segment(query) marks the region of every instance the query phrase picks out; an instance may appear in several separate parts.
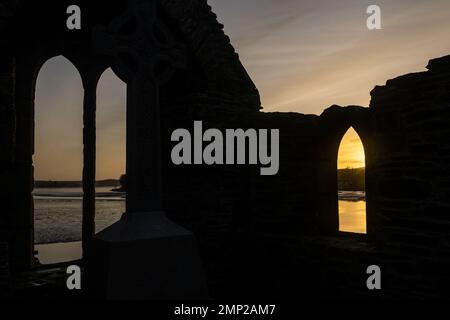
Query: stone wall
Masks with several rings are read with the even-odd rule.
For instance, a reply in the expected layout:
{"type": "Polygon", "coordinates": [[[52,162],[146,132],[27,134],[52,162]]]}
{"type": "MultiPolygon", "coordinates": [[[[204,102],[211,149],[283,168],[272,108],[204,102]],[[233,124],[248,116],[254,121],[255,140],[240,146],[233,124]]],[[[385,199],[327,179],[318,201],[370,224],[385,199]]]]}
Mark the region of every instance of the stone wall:
{"type": "MultiPolygon", "coordinates": [[[[105,0],[87,4],[82,8],[96,19],[86,19],[82,32],[68,32],[61,16],[70,1],[63,1],[56,4],[50,1],[35,4],[18,1],[2,1],[0,9],[0,27],[2,48],[10,48],[10,56],[5,55],[7,51],[2,51],[0,70],[1,117],[0,122],[0,139],[2,143],[0,152],[2,189],[8,189],[0,195],[3,199],[0,213],[3,220],[0,236],[6,239],[10,247],[12,269],[28,269],[32,263],[33,241],[33,200],[31,194],[33,186],[34,122],[34,86],[39,68],[48,59],[59,54],[66,56],[77,68],[84,80],[90,64],[100,68],[114,65],[109,58],[94,56],[92,45],[92,28],[100,24],[107,25],[120,14],[124,13],[128,1],[112,4],[105,0]],[[14,34],[15,38],[3,37],[3,33],[14,34]],[[40,19],[44,12],[48,19],[40,19]],[[16,108],[12,109],[14,103],[16,108]]],[[[185,45],[188,57],[187,67],[176,71],[172,81],[165,85],[172,90],[162,89],[162,101],[166,93],[179,99],[170,103],[175,109],[166,108],[164,112],[169,112],[181,118],[195,110],[195,114],[201,117],[213,114],[217,117],[238,112],[257,112],[260,108],[259,94],[239,60],[238,56],[210,8],[204,0],[192,1],[159,1],[159,14],[177,41],[185,45]]]]}
{"type": "MultiPolygon", "coordinates": [[[[170,128],[191,128],[194,120],[204,120],[210,127],[227,128],[280,128],[280,173],[273,177],[260,177],[258,168],[226,167],[184,167],[167,166],[165,176],[167,210],[172,218],[195,232],[199,240],[212,292],[218,296],[253,296],[295,298],[300,289],[319,297],[371,297],[384,298],[449,296],[445,289],[450,282],[445,270],[449,267],[449,182],[448,150],[449,112],[449,58],[429,62],[430,71],[399,77],[373,90],[370,108],[332,106],[320,116],[280,113],[249,113],[232,116],[225,113],[218,117],[213,114],[202,113],[197,117],[198,109],[192,108],[186,118],[178,117],[170,128]],[[354,127],[362,139],[366,155],[367,236],[355,237],[338,233],[337,188],[336,162],[339,145],[343,136],[350,126],[354,127]],[[373,264],[379,265],[383,271],[383,291],[378,293],[369,292],[366,287],[366,268],[373,264]]],[[[164,154],[170,155],[168,146],[164,154]]]]}
{"type": "MultiPolygon", "coordinates": [[[[308,233],[314,233],[317,229],[317,186],[315,179],[317,170],[316,151],[317,116],[276,113],[272,114],[255,112],[238,116],[187,118],[185,122],[178,121],[173,128],[192,128],[194,120],[199,119],[203,120],[205,128],[212,127],[221,129],[238,128],[281,129],[280,134],[280,170],[277,176],[260,176],[260,166],[171,166],[170,153],[171,145],[165,145],[165,159],[164,182],[166,191],[165,200],[165,207],[170,217],[196,234],[201,250],[211,289],[214,294],[225,296],[231,292],[239,279],[244,284],[245,274],[254,267],[254,261],[248,259],[252,251],[257,250],[253,241],[258,236],[270,236],[273,240],[308,233]]],[[[169,133],[173,130],[168,130],[165,141],[170,141],[169,133]]],[[[239,288],[245,290],[245,286],[239,288]]]]}
{"type": "Polygon", "coordinates": [[[361,277],[360,265],[347,260],[349,255],[354,254],[359,257],[370,252],[365,241],[343,241],[338,234],[337,181],[337,158],[340,141],[351,125],[361,132],[369,150],[371,136],[368,132],[372,122],[369,109],[352,106],[344,108],[333,105],[320,116],[291,113],[249,113],[231,116],[187,117],[183,120],[177,116],[177,122],[170,122],[166,117],[166,124],[172,124],[164,140],[170,141],[169,133],[176,128],[192,129],[194,120],[203,119],[206,128],[211,127],[222,129],[235,128],[280,129],[280,172],[275,176],[260,176],[259,166],[170,166],[170,144],[165,146],[165,207],[170,217],[195,233],[199,242],[212,295],[216,297],[229,297],[239,295],[243,297],[256,297],[295,298],[296,291],[301,287],[318,295],[324,287],[333,290],[328,295],[336,294],[340,288],[333,287],[336,281],[328,283],[322,276],[335,280],[345,275],[342,263],[353,266],[355,277],[361,277]]]}
{"type": "Polygon", "coordinates": [[[189,52],[198,65],[195,73],[201,72],[204,89],[208,90],[209,94],[227,94],[240,99],[240,103],[237,104],[240,110],[257,111],[260,109],[260,105],[259,92],[240,61],[238,55],[223,30],[224,26],[217,21],[217,17],[212,11],[206,0],[184,1],[179,1],[161,0],[161,4],[167,19],[186,44],[189,52]]]}
{"type": "Polygon", "coordinates": [[[2,48],[0,55],[0,201],[1,205],[0,210],[0,297],[4,293],[9,282],[9,263],[8,244],[12,236],[11,232],[12,226],[11,222],[13,214],[11,204],[10,182],[12,181],[11,171],[14,158],[13,154],[15,130],[14,103],[14,59],[7,49],[6,35],[7,31],[7,22],[11,18],[12,12],[10,1],[5,1],[0,4],[0,48],[2,48]]]}
{"type": "MultiPolygon", "coordinates": [[[[199,242],[212,297],[256,297],[295,298],[307,292],[313,297],[450,297],[446,291],[450,278],[447,274],[450,264],[450,59],[446,57],[429,62],[429,71],[402,76],[374,89],[370,108],[332,106],[319,116],[290,113],[262,113],[258,92],[205,0],[179,1],[161,1],[163,15],[177,40],[185,43],[188,53],[186,68],[176,71],[172,80],[161,88],[163,140],[163,172],[165,209],[171,218],[195,233],[199,242]],[[177,128],[192,128],[194,120],[202,120],[205,128],[280,129],[280,170],[277,176],[259,176],[259,166],[173,166],[170,159],[170,133],[177,128]],[[367,236],[353,237],[338,232],[337,189],[337,152],[343,136],[352,125],[362,139],[366,155],[367,236]],[[383,272],[383,292],[370,294],[365,287],[366,267],[372,264],[381,265],[383,272]]],[[[9,244],[0,248],[0,287],[5,276],[7,250],[12,255],[11,268],[28,267],[31,263],[33,220],[32,212],[33,96],[33,83],[38,60],[27,59],[29,53],[36,53],[44,61],[53,54],[68,53],[81,66],[90,54],[90,33],[69,37],[60,30],[54,33],[40,32],[51,28],[53,22],[43,22],[42,30],[33,28],[23,42],[5,42],[5,27],[12,14],[10,2],[2,1],[0,6],[0,43],[2,48],[13,46],[22,56],[3,50],[0,59],[0,241],[9,244]]],[[[112,7],[100,20],[107,24],[119,8],[112,7]]],[[[92,4],[94,10],[99,10],[100,6],[92,4]]]]}
{"type": "Polygon", "coordinates": [[[410,289],[425,293],[449,296],[447,288],[450,283],[450,276],[448,272],[450,265],[450,106],[450,56],[430,61],[428,67],[429,71],[405,75],[389,81],[384,86],[375,88],[372,92],[371,108],[375,115],[377,153],[371,175],[374,180],[373,199],[373,209],[378,216],[379,226],[378,233],[384,245],[389,252],[395,252],[396,268],[398,275],[410,280],[410,289]]]}
{"type": "Polygon", "coordinates": [[[10,278],[9,261],[8,246],[6,242],[0,242],[0,298],[1,298],[7,295],[9,291],[10,285],[10,278]]]}

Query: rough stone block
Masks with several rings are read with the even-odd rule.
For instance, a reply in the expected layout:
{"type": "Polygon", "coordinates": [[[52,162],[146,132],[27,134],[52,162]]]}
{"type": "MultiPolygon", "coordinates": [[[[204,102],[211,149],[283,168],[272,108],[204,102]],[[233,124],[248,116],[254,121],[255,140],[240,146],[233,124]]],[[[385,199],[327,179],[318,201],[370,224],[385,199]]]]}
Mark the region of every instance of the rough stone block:
{"type": "Polygon", "coordinates": [[[125,214],[121,220],[98,234],[93,240],[91,249],[88,254],[87,267],[88,289],[93,296],[111,299],[155,299],[159,300],[190,299],[204,299],[208,297],[205,277],[203,272],[196,241],[192,233],[168,220],[162,212],[147,213],[141,213],[125,214]]]}

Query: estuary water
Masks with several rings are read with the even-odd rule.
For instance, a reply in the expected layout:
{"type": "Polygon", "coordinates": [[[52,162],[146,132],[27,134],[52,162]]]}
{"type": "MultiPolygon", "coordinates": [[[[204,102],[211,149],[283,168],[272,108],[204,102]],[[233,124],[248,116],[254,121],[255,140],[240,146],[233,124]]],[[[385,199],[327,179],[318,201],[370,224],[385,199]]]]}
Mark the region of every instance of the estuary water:
{"type": "MultiPolygon", "coordinates": [[[[82,188],[37,188],[34,192],[35,218],[35,248],[39,261],[44,264],[75,260],[81,257],[82,204],[82,188]]],[[[366,233],[366,205],[364,192],[345,192],[339,192],[339,212],[340,232],[366,233]]],[[[96,189],[96,232],[99,232],[119,220],[125,209],[125,194],[111,191],[112,187],[102,187],[96,189]]]]}
{"type": "Polygon", "coordinates": [[[359,233],[364,234],[366,233],[366,210],[365,191],[339,191],[338,197],[339,199],[338,203],[339,207],[339,230],[343,232],[359,233]]]}
{"type": "MultiPolygon", "coordinates": [[[[77,260],[81,257],[82,215],[82,188],[36,188],[33,193],[34,197],[35,233],[35,246],[36,256],[42,264],[46,264],[77,260]]],[[[102,187],[96,189],[96,216],[95,221],[97,233],[119,220],[125,209],[125,194],[111,191],[112,187],[102,187]]]]}
{"type": "MultiPolygon", "coordinates": [[[[68,242],[81,240],[82,220],[82,192],[81,188],[38,188],[34,190],[35,222],[35,243],[40,244],[45,243],[68,242]]],[[[125,198],[124,194],[110,191],[112,187],[96,188],[96,233],[107,227],[119,219],[125,210],[125,198]]]]}

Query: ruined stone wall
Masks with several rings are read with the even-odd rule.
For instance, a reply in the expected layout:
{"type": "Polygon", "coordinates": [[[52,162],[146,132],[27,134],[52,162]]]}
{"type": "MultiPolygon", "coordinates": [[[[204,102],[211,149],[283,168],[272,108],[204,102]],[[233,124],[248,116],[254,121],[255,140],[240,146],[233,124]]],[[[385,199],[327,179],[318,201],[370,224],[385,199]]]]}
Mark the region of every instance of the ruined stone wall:
{"type": "Polygon", "coordinates": [[[14,111],[14,74],[13,76],[14,62],[12,57],[4,56],[0,63],[0,199],[2,206],[0,213],[0,241],[9,239],[8,232],[12,215],[10,204],[11,194],[10,196],[11,182],[11,171],[13,164],[13,154],[15,130],[14,111]]]}
{"type": "Polygon", "coordinates": [[[11,54],[8,50],[7,35],[7,23],[11,17],[12,11],[10,2],[5,1],[0,4],[0,103],[0,204],[1,202],[0,211],[0,296],[8,284],[9,266],[9,260],[8,249],[11,238],[12,218],[13,214],[11,206],[11,195],[10,193],[12,180],[11,171],[14,157],[13,156],[15,129],[14,104],[14,60],[11,54]]]}
{"type": "MultiPolygon", "coordinates": [[[[317,191],[316,174],[318,169],[316,151],[318,117],[297,114],[269,113],[255,113],[230,117],[203,117],[205,128],[212,127],[222,129],[237,128],[280,129],[280,170],[277,176],[260,176],[260,166],[179,166],[170,165],[170,145],[166,145],[164,182],[166,191],[165,206],[168,216],[195,233],[198,239],[211,290],[215,296],[229,296],[238,286],[241,294],[253,292],[257,289],[248,284],[259,275],[261,276],[277,261],[270,250],[263,261],[256,255],[261,249],[271,250],[261,246],[264,241],[276,247],[279,242],[288,239],[296,239],[301,235],[317,232],[318,227],[317,208],[317,191]],[[262,242],[254,242],[258,238],[262,242]]],[[[192,129],[193,121],[201,118],[192,117],[178,127],[192,129]]]]}
{"type": "MultiPolygon", "coordinates": [[[[19,1],[2,1],[0,9],[0,32],[8,28],[15,38],[3,43],[1,48],[11,48],[10,56],[5,56],[5,50],[1,51],[0,84],[1,103],[0,136],[1,145],[0,160],[1,167],[0,176],[3,189],[7,188],[10,194],[2,192],[0,196],[5,198],[0,208],[4,223],[0,224],[2,231],[0,237],[5,238],[12,247],[10,251],[13,256],[12,267],[21,269],[29,267],[32,263],[33,239],[33,206],[31,192],[33,185],[33,175],[32,156],[34,152],[34,82],[40,65],[47,59],[58,54],[65,54],[77,67],[89,65],[89,59],[96,55],[92,51],[92,28],[100,24],[107,25],[111,20],[124,13],[127,1],[115,4],[105,1],[86,4],[83,9],[96,19],[88,19],[81,32],[67,32],[61,12],[65,12],[66,1],[56,4],[50,1],[36,4],[19,1]],[[50,18],[43,20],[39,19],[45,13],[50,18]],[[12,91],[12,79],[15,80],[15,90],[12,91]],[[11,108],[13,101],[17,107],[15,111],[11,108]]],[[[173,122],[194,115],[201,117],[214,116],[218,118],[241,110],[245,113],[258,111],[260,107],[259,94],[239,60],[235,51],[211,9],[204,0],[193,1],[159,1],[161,9],[158,13],[173,33],[176,40],[185,45],[189,62],[185,69],[176,71],[172,81],[165,85],[172,90],[162,90],[162,101],[166,93],[172,97],[170,105],[174,108],[164,107],[164,112],[173,115],[173,122]]],[[[96,57],[102,65],[109,66],[113,63],[105,57],[96,57]]],[[[4,41],[8,38],[2,36],[0,41],[4,41]]]]}
{"type": "Polygon", "coordinates": [[[208,96],[215,95],[221,95],[222,93],[231,94],[235,99],[238,98],[240,102],[230,107],[240,107],[234,111],[244,110],[249,111],[256,111],[260,109],[260,104],[259,93],[257,89],[241,63],[238,56],[230,42],[229,37],[225,35],[222,24],[218,23],[216,14],[212,13],[212,8],[208,5],[207,0],[181,1],[160,0],[161,4],[166,16],[166,21],[170,22],[176,32],[186,45],[189,52],[197,64],[197,72],[202,71],[203,84],[208,91],[208,96]]]}
{"type": "Polygon", "coordinates": [[[450,283],[449,271],[450,265],[450,57],[443,58],[430,61],[428,67],[429,71],[405,75],[388,81],[385,86],[375,88],[372,92],[371,107],[375,116],[377,153],[371,174],[374,180],[373,208],[378,217],[378,233],[386,251],[395,256],[392,268],[397,271],[398,278],[409,279],[411,290],[448,296],[447,288],[450,283]]]}
{"type": "Polygon", "coordinates": [[[449,296],[445,289],[450,282],[446,271],[450,267],[449,188],[449,97],[450,70],[447,58],[430,62],[429,71],[400,77],[373,91],[370,108],[332,106],[320,116],[306,116],[298,114],[284,114],[250,113],[231,116],[224,113],[219,117],[192,108],[173,128],[191,128],[194,120],[204,120],[210,127],[225,128],[280,128],[280,173],[273,177],[261,177],[257,168],[247,167],[196,167],[186,168],[170,166],[165,169],[166,199],[169,216],[196,233],[199,240],[210,285],[216,296],[230,296],[238,291],[241,296],[295,298],[297,290],[305,290],[313,296],[334,298],[341,297],[411,298],[449,296]],[[365,237],[351,237],[337,232],[337,189],[336,164],[339,145],[343,136],[352,125],[361,137],[366,153],[367,228],[369,234],[365,237]],[[373,264],[379,265],[383,271],[383,291],[379,293],[369,292],[366,286],[366,268],[373,264]]]}
{"type": "MultiPolygon", "coordinates": [[[[304,239],[316,235],[336,235],[338,230],[337,187],[337,161],[338,147],[345,132],[352,126],[359,130],[365,140],[369,140],[370,116],[367,108],[357,107],[342,108],[337,106],[330,108],[321,116],[290,113],[263,113],[244,105],[249,102],[237,92],[230,92],[214,89],[204,84],[201,69],[195,63],[195,58],[191,58],[186,71],[179,71],[172,81],[162,89],[163,149],[163,177],[165,192],[164,206],[170,218],[195,233],[198,240],[212,296],[217,297],[245,296],[278,297],[289,296],[294,287],[294,283],[309,281],[311,290],[319,291],[320,285],[310,277],[310,270],[327,274],[321,262],[326,262],[327,256],[310,257],[322,251],[312,249],[328,246],[304,239]],[[170,153],[174,144],[170,142],[170,136],[174,129],[185,128],[192,132],[194,120],[202,120],[204,128],[233,129],[239,128],[280,129],[280,172],[275,176],[260,176],[259,166],[206,166],[202,165],[176,166],[171,164],[170,153]]],[[[337,266],[339,273],[344,271],[337,266]]]]}
{"type": "Polygon", "coordinates": [[[8,247],[7,243],[3,242],[0,242],[0,298],[1,298],[7,295],[10,287],[10,276],[8,247]]]}

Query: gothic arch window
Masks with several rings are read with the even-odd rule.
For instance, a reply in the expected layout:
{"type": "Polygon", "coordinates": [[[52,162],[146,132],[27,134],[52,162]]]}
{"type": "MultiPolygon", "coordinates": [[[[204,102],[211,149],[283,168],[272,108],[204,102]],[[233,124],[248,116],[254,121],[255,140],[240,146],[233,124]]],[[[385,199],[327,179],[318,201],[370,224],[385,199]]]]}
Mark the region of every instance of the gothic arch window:
{"type": "Polygon", "coordinates": [[[81,259],[81,245],[80,241],[82,232],[81,222],[83,202],[83,192],[81,184],[83,165],[83,88],[80,75],[72,63],[63,56],[58,56],[48,60],[40,69],[36,80],[34,118],[34,154],[33,158],[35,187],[33,192],[34,200],[34,238],[36,257],[42,264],[54,263],[81,259]]]}
{"type": "Polygon", "coordinates": [[[96,130],[96,178],[97,182],[96,195],[95,225],[97,233],[118,220],[125,211],[125,195],[126,149],[126,84],[115,75],[110,67],[101,76],[97,86],[96,130]]]}
{"type": "Polygon", "coordinates": [[[365,172],[366,162],[363,142],[358,134],[351,126],[343,137],[339,147],[337,163],[338,175],[338,191],[339,231],[352,233],[363,234],[367,234],[365,184],[365,172]]]}

